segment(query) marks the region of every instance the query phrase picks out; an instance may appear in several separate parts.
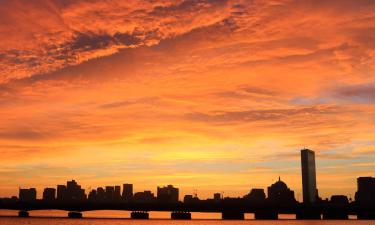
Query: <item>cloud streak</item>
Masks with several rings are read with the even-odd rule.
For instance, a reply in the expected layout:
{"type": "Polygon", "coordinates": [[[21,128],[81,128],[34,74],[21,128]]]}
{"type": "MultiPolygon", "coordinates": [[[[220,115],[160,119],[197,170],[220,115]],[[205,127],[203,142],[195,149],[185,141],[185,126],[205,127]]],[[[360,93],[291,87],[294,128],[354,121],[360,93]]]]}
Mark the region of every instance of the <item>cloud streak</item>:
{"type": "Polygon", "coordinates": [[[311,107],[309,108],[285,109],[260,110],[245,111],[229,112],[220,112],[211,114],[197,113],[193,113],[186,115],[187,118],[193,120],[211,122],[249,122],[261,120],[270,121],[275,121],[303,115],[304,117],[308,117],[314,115],[332,114],[337,113],[338,109],[331,107],[311,107]]]}

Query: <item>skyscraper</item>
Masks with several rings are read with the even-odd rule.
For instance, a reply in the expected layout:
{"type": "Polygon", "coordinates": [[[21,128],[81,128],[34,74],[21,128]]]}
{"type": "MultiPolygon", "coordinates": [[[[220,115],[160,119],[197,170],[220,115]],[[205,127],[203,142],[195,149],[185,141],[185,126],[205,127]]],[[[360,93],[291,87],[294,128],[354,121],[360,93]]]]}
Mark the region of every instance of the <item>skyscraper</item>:
{"type": "Polygon", "coordinates": [[[172,186],[173,185],[167,185],[169,186],[161,187],[157,187],[157,199],[162,202],[178,202],[179,198],[179,189],[172,186]]]}
{"type": "Polygon", "coordinates": [[[114,190],[115,190],[114,186],[106,186],[105,189],[105,197],[106,201],[113,201],[114,199],[114,190]]]}
{"type": "Polygon", "coordinates": [[[355,194],[355,201],[359,204],[374,204],[375,194],[375,178],[371,177],[358,177],[357,180],[357,191],[355,194]]]}
{"type": "Polygon", "coordinates": [[[121,187],[119,186],[115,186],[114,189],[115,187],[114,192],[114,200],[117,201],[121,200],[121,187]]]}
{"type": "Polygon", "coordinates": [[[54,201],[56,198],[56,189],[54,188],[45,188],[43,192],[43,200],[46,201],[54,201]]]}
{"type": "Polygon", "coordinates": [[[302,174],[303,196],[303,202],[307,204],[310,204],[315,202],[317,197],[316,178],[315,156],[315,155],[314,151],[307,149],[302,149],[301,152],[301,162],[302,174]]]}
{"type": "Polygon", "coordinates": [[[58,185],[57,188],[57,200],[60,201],[66,201],[67,199],[67,189],[65,185],[58,185]]]}
{"type": "Polygon", "coordinates": [[[81,188],[81,186],[74,180],[70,180],[72,181],[67,181],[66,187],[66,191],[67,199],[70,201],[81,201],[86,199],[87,197],[85,193],[85,190],[81,188]]]}
{"type": "Polygon", "coordinates": [[[36,189],[34,188],[30,188],[28,189],[19,189],[19,200],[22,201],[28,202],[35,201],[36,199],[36,189]]]}
{"type": "Polygon", "coordinates": [[[133,196],[133,184],[123,184],[123,187],[122,198],[127,201],[131,200],[133,196]]]}

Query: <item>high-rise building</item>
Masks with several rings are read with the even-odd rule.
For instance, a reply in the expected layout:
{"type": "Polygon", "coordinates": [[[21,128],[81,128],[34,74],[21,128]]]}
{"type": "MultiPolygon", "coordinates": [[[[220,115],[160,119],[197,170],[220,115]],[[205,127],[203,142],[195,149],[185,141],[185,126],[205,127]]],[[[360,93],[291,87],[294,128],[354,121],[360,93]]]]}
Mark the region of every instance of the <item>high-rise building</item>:
{"type": "Polygon", "coordinates": [[[67,192],[69,200],[76,201],[78,200],[79,201],[87,199],[83,189],[81,187],[75,180],[70,180],[72,181],[68,181],[66,186],[67,188],[67,192]]]}
{"type": "Polygon", "coordinates": [[[316,202],[317,198],[316,173],[315,160],[315,155],[314,151],[307,149],[302,149],[301,152],[301,158],[302,178],[302,182],[303,188],[302,186],[303,194],[303,202],[306,204],[311,204],[315,202],[316,202]]]}
{"type": "Polygon", "coordinates": [[[65,185],[57,185],[57,200],[60,201],[66,201],[67,199],[67,189],[65,185]]]}
{"type": "Polygon", "coordinates": [[[97,189],[97,196],[96,194],[97,201],[105,201],[106,197],[106,193],[104,189],[105,188],[99,187],[97,189]]]}
{"type": "Polygon", "coordinates": [[[355,194],[355,201],[359,204],[374,204],[375,194],[375,178],[371,177],[361,177],[357,178],[357,191],[355,194]]]}
{"type": "Polygon", "coordinates": [[[46,201],[54,201],[56,198],[56,189],[54,188],[45,188],[43,192],[43,200],[46,201]]]}
{"type": "Polygon", "coordinates": [[[85,190],[81,188],[81,186],[77,184],[78,183],[74,180],[70,181],[67,181],[66,187],[65,185],[58,185],[57,188],[57,200],[60,201],[82,201],[87,199],[87,197],[85,193],[85,190]]]}
{"type": "Polygon", "coordinates": [[[114,199],[114,193],[115,189],[114,186],[106,186],[105,189],[105,197],[106,201],[113,201],[114,199]]]}
{"type": "Polygon", "coordinates": [[[36,190],[35,188],[32,188],[28,189],[19,189],[19,200],[22,201],[30,202],[31,201],[35,201],[36,199],[36,190]]]}
{"type": "Polygon", "coordinates": [[[133,184],[123,184],[123,187],[122,198],[127,201],[131,200],[133,196],[133,184]]]}
{"type": "Polygon", "coordinates": [[[169,185],[165,187],[157,187],[157,197],[158,201],[165,202],[178,202],[179,194],[179,189],[172,186],[173,185],[169,185]]]}
{"type": "Polygon", "coordinates": [[[114,200],[117,201],[121,200],[121,187],[119,186],[115,186],[114,189],[114,200]]]}
{"type": "Polygon", "coordinates": [[[97,197],[97,190],[93,189],[95,190],[91,190],[89,193],[88,198],[89,201],[97,201],[98,200],[97,197]]]}

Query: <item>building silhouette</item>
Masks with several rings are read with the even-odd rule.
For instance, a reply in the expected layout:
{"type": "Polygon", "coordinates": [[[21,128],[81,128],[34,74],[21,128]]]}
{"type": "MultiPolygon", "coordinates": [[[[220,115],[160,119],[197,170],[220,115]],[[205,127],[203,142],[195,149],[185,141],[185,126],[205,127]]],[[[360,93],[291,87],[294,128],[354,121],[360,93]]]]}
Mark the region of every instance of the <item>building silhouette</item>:
{"type": "Polygon", "coordinates": [[[221,193],[214,193],[213,198],[214,201],[216,202],[220,202],[222,200],[222,196],[221,193]]]}
{"type": "Polygon", "coordinates": [[[349,200],[347,196],[343,195],[332,195],[330,201],[332,204],[341,205],[345,205],[349,204],[349,200]]]}
{"type": "Polygon", "coordinates": [[[104,189],[105,188],[99,187],[97,189],[97,193],[96,191],[97,195],[96,194],[97,201],[98,201],[102,202],[106,200],[106,193],[104,189]]]}
{"type": "Polygon", "coordinates": [[[314,151],[307,149],[302,149],[301,152],[301,161],[302,177],[303,203],[307,204],[311,204],[316,202],[318,194],[317,192],[316,181],[316,174],[315,159],[315,155],[314,151]]]}
{"type": "Polygon", "coordinates": [[[135,202],[142,203],[151,203],[155,201],[156,199],[154,195],[151,191],[145,191],[141,192],[138,192],[133,195],[133,199],[131,199],[135,202]]]}
{"type": "Polygon", "coordinates": [[[43,192],[43,200],[46,201],[52,201],[56,200],[56,189],[54,188],[45,188],[43,192]]]}
{"type": "Polygon", "coordinates": [[[199,203],[200,201],[200,200],[196,195],[192,196],[194,195],[185,195],[183,201],[185,203],[191,204],[192,203],[199,203]]]}
{"type": "Polygon", "coordinates": [[[355,194],[355,199],[356,203],[363,205],[368,205],[372,204],[375,205],[375,178],[371,177],[361,177],[357,178],[357,191],[355,194]]]}
{"type": "Polygon", "coordinates": [[[281,180],[279,176],[279,180],[270,186],[268,188],[268,200],[271,202],[283,204],[288,204],[295,203],[296,201],[294,195],[294,191],[290,190],[286,184],[282,181],[281,180]]]}
{"type": "Polygon", "coordinates": [[[255,189],[251,189],[250,193],[244,196],[244,200],[245,199],[252,202],[264,202],[266,200],[266,196],[264,190],[265,189],[253,188],[255,189]]]}
{"type": "Polygon", "coordinates": [[[85,193],[85,190],[81,188],[81,186],[77,184],[78,183],[74,180],[70,180],[72,181],[67,181],[66,187],[65,185],[58,185],[57,188],[57,199],[58,201],[71,202],[76,202],[83,201],[87,199],[87,197],[85,193]]]}
{"type": "Polygon", "coordinates": [[[77,184],[78,183],[74,180],[67,182],[67,192],[68,200],[75,201],[82,201],[86,199],[87,197],[85,193],[85,190],[81,188],[81,186],[77,184]]]}
{"type": "Polygon", "coordinates": [[[169,186],[161,187],[157,187],[157,200],[161,202],[178,202],[179,198],[179,189],[174,187],[172,186],[174,185],[167,185],[169,186]]]}
{"type": "Polygon", "coordinates": [[[67,189],[65,185],[57,185],[57,200],[60,201],[66,201],[67,199],[67,189]]]}
{"type": "Polygon", "coordinates": [[[88,195],[88,200],[93,202],[98,201],[97,196],[97,190],[94,189],[90,191],[88,195]]]}
{"type": "Polygon", "coordinates": [[[130,201],[132,199],[133,195],[133,184],[123,184],[122,199],[126,201],[130,201]]]}
{"type": "Polygon", "coordinates": [[[114,200],[116,201],[120,201],[121,199],[121,187],[119,186],[115,186],[114,189],[114,200]]]}
{"type": "Polygon", "coordinates": [[[114,186],[106,186],[105,189],[105,200],[108,201],[113,201],[114,199],[115,190],[114,186]]]}
{"type": "Polygon", "coordinates": [[[34,201],[36,200],[37,192],[35,188],[30,188],[28,189],[19,189],[19,199],[20,201],[29,202],[34,201]]]}

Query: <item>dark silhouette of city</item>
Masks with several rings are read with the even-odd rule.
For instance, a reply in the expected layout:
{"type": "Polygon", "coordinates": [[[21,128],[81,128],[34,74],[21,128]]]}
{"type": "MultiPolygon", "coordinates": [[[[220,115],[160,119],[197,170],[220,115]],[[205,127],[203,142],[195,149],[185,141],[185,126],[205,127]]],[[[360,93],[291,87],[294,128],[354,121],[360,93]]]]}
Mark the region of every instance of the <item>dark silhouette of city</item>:
{"type": "Polygon", "coordinates": [[[354,201],[343,195],[334,195],[329,199],[321,199],[318,194],[316,180],[315,155],[313,151],[306,149],[302,149],[301,156],[303,203],[296,201],[294,192],[279,177],[278,181],[267,188],[267,197],[264,189],[255,188],[241,198],[224,197],[219,193],[214,193],[212,199],[199,199],[197,195],[185,195],[182,201],[179,200],[179,189],[171,185],[157,188],[156,196],[149,190],[133,193],[133,184],[123,184],[121,192],[121,186],[112,186],[100,187],[91,190],[87,193],[74,179],[63,185],[59,185],[55,188],[49,187],[44,189],[42,199],[37,199],[37,192],[35,188],[19,189],[19,197],[0,199],[0,209],[14,209],[19,210],[19,217],[29,217],[29,210],[46,209],[59,209],[68,211],[69,218],[81,218],[84,211],[107,209],[112,210],[127,210],[132,211],[131,218],[136,219],[149,219],[148,211],[171,211],[171,219],[191,219],[191,212],[221,212],[223,219],[244,219],[244,213],[254,213],[256,219],[278,219],[278,214],[295,214],[297,219],[348,219],[350,215],[356,215],[358,219],[375,219],[375,177],[357,177],[357,190],[354,201]]]}

